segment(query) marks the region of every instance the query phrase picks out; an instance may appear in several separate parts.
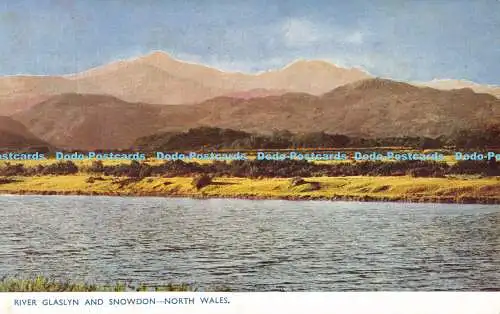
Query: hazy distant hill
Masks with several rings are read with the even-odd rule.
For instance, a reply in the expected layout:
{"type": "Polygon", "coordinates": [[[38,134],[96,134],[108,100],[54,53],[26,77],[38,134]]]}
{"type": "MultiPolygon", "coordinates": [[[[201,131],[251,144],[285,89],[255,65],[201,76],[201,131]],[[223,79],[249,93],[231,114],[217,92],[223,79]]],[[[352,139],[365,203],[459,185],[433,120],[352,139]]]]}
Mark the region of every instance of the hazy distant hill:
{"type": "Polygon", "coordinates": [[[38,104],[30,109],[14,116],[14,118],[29,126],[30,130],[45,140],[59,147],[83,148],[88,149],[127,147],[138,134],[146,135],[162,126],[156,123],[161,109],[155,105],[129,104],[111,96],[91,95],[65,94],[50,99],[38,104]]]}
{"type": "Polygon", "coordinates": [[[19,122],[14,120],[10,117],[0,116],[0,151],[26,150],[30,149],[37,150],[44,150],[50,147],[49,144],[41,140],[34,135],[23,125],[19,122]]]}
{"type": "Polygon", "coordinates": [[[427,82],[418,84],[417,85],[427,86],[438,89],[449,90],[467,88],[469,88],[479,93],[488,93],[500,98],[500,86],[487,85],[483,85],[468,81],[462,80],[435,80],[427,82]]]}
{"type": "MultiPolygon", "coordinates": [[[[14,76],[0,77],[0,115],[13,115],[53,96],[71,93],[109,95],[128,102],[136,102],[156,104],[170,104],[175,105],[199,103],[216,97],[225,96],[246,99],[268,96],[278,96],[287,92],[306,93],[318,96],[340,86],[371,78],[369,74],[361,70],[340,67],[328,62],[316,60],[298,60],[283,68],[256,74],[247,74],[235,72],[226,72],[206,66],[177,60],[162,52],[156,52],[140,57],[111,63],[76,74],[61,76],[14,76]]],[[[477,92],[488,93],[500,97],[500,87],[476,84],[472,82],[455,80],[436,80],[429,82],[412,84],[447,90],[468,87],[477,92]]]]}
{"type": "Polygon", "coordinates": [[[231,93],[258,89],[277,90],[284,90],[296,92],[304,92],[319,95],[341,85],[370,77],[367,73],[356,69],[345,69],[324,61],[297,61],[281,69],[266,72],[259,74],[249,74],[225,72],[202,65],[179,61],[162,52],[155,52],[148,55],[131,60],[114,63],[100,67],[72,76],[70,79],[96,83],[101,87],[101,93],[110,94],[125,100],[169,104],[192,103],[231,93]],[[135,88],[134,93],[122,87],[135,88]]]}
{"type": "Polygon", "coordinates": [[[449,91],[444,91],[428,88],[420,88],[409,84],[381,79],[369,79],[339,87],[319,97],[303,94],[288,94],[257,99],[239,100],[224,98],[209,101],[199,105],[210,109],[210,113],[197,122],[201,124],[251,131],[269,130],[273,128],[304,132],[315,131],[325,131],[342,134],[373,137],[410,135],[437,136],[450,133],[459,128],[476,128],[500,119],[500,100],[488,94],[478,94],[468,89],[449,91]]]}
{"type": "Polygon", "coordinates": [[[0,115],[10,115],[27,109],[36,104],[53,96],[65,93],[87,93],[95,88],[94,84],[87,83],[79,81],[73,81],[63,77],[39,76],[8,76],[4,77],[0,77],[0,115]]]}
{"type": "Polygon", "coordinates": [[[70,94],[54,97],[14,116],[39,137],[58,146],[78,148],[125,148],[132,144],[137,138],[162,131],[180,131],[199,126],[213,126],[262,133],[278,129],[285,129],[295,132],[325,131],[331,133],[370,137],[403,136],[432,136],[446,135],[460,129],[477,129],[491,123],[500,123],[500,100],[489,94],[478,94],[469,89],[447,91],[416,87],[409,84],[382,79],[368,79],[342,86],[320,96],[301,93],[289,93],[282,95],[248,99],[225,97],[217,97],[196,105],[168,106],[130,103],[108,96],[70,94]]]}
{"type": "Polygon", "coordinates": [[[177,60],[162,52],[157,52],[141,57],[112,63],[73,75],[61,76],[14,76],[0,77],[0,114],[7,115],[19,112],[53,96],[67,93],[96,94],[110,95],[131,102],[143,102],[157,104],[181,104],[196,103],[215,97],[236,93],[242,93],[250,96],[258,90],[275,91],[289,91],[319,94],[326,92],[340,85],[369,77],[366,73],[356,69],[345,69],[326,62],[318,61],[298,61],[282,69],[258,74],[249,74],[225,72],[205,66],[177,60]]]}

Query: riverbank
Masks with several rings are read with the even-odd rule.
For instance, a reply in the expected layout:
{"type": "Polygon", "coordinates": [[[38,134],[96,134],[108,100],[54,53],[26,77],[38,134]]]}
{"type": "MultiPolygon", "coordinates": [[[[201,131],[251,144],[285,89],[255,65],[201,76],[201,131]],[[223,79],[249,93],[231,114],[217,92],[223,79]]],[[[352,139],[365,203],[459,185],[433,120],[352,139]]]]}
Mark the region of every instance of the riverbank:
{"type": "Polygon", "coordinates": [[[358,176],[354,177],[316,177],[306,178],[303,184],[293,185],[290,179],[281,178],[261,179],[237,178],[215,178],[211,184],[198,190],[192,184],[192,177],[176,177],[172,178],[152,177],[136,180],[113,177],[97,177],[84,174],[77,175],[53,176],[11,177],[0,181],[0,194],[39,195],[94,195],[117,196],[156,196],[206,198],[276,199],[297,200],[336,200],[449,203],[471,203],[500,204],[500,177],[479,178],[467,177],[443,178],[415,178],[407,176],[379,177],[358,176]]]}
{"type": "MultiPolygon", "coordinates": [[[[195,285],[187,284],[177,284],[173,283],[157,286],[152,286],[144,284],[135,284],[117,283],[110,285],[98,285],[81,282],[74,282],[67,280],[57,280],[41,276],[25,279],[21,279],[13,277],[4,278],[0,280],[0,292],[128,292],[132,291],[141,292],[146,291],[169,292],[195,292],[200,290],[195,285]]],[[[216,292],[226,292],[230,289],[222,286],[203,291],[216,292]]]]}

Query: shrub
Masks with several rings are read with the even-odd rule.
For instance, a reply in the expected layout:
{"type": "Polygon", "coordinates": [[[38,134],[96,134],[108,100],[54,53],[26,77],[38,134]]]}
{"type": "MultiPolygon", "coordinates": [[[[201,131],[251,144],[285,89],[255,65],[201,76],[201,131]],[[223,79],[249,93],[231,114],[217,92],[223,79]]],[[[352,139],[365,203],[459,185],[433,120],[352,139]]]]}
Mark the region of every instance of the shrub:
{"type": "Polygon", "coordinates": [[[321,189],[321,184],[318,182],[308,182],[309,185],[308,190],[309,191],[316,191],[321,189]]]}
{"type": "Polygon", "coordinates": [[[88,170],[89,172],[94,173],[100,173],[104,171],[104,167],[103,162],[99,160],[100,161],[93,161],[91,165],[88,170]]]}
{"type": "Polygon", "coordinates": [[[65,175],[78,173],[78,167],[71,161],[64,161],[66,162],[61,161],[53,164],[51,164],[43,168],[42,173],[43,174],[48,175],[46,174],[61,175],[65,175]]]}
{"type": "Polygon", "coordinates": [[[102,177],[90,177],[85,180],[87,184],[88,183],[95,183],[97,181],[104,181],[106,180],[102,177]]]}
{"type": "Polygon", "coordinates": [[[6,184],[16,182],[14,179],[10,178],[0,178],[0,185],[2,184],[6,184]]]}
{"type": "Polygon", "coordinates": [[[306,184],[306,182],[303,178],[299,177],[295,177],[291,179],[290,180],[290,184],[293,186],[297,186],[301,185],[306,184]]]}
{"type": "Polygon", "coordinates": [[[199,175],[193,178],[192,185],[198,190],[202,188],[211,184],[212,183],[212,179],[209,175],[203,174],[201,175],[199,175]]]}
{"type": "Polygon", "coordinates": [[[139,177],[142,178],[148,177],[151,176],[152,172],[152,167],[146,164],[141,164],[139,172],[139,177]]]}
{"type": "Polygon", "coordinates": [[[407,174],[412,177],[429,177],[433,176],[433,174],[432,170],[427,168],[422,167],[420,168],[416,168],[408,170],[407,174]]]}
{"type": "Polygon", "coordinates": [[[5,176],[21,176],[26,175],[27,172],[25,167],[21,164],[17,164],[11,165],[10,163],[6,163],[4,167],[0,168],[0,175],[5,176]]]}

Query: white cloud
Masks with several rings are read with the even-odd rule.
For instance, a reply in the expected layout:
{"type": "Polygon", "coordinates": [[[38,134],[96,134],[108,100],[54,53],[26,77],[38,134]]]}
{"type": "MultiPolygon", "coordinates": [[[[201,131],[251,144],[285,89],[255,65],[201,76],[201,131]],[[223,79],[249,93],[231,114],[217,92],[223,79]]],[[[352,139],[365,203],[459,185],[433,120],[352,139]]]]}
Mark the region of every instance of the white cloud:
{"type": "Polygon", "coordinates": [[[325,40],[325,34],[322,34],[320,29],[313,23],[305,19],[289,19],[282,25],[282,29],[285,41],[288,46],[301,46],[306,45],[320,41],[325,40]]]}
{"type": "Polygon", "coordinates": [[[290,47],[299,47],[314,44],[332,43],[354,45],[361,45],[364,41],[364,34],[362,31],[358,30],[347,29],[340,27],[316,23],[304,18],[290,18],[280,25],[285,44],[290,47]]]}
{"type": "Polygon", "coordinates": [[[362,44],[364,39],[364,34],[360,31],[356,31],[350,34],[349,34],[345,37],[345,41],[348,43],[357,44],[362,44]]]}

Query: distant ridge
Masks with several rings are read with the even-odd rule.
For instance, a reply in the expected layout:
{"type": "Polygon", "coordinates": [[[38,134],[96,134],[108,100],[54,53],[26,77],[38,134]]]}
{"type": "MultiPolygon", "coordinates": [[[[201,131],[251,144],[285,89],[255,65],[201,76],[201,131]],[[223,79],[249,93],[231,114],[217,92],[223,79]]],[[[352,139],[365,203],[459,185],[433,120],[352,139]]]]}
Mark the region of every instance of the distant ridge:
{"type": "Polygon", "coordinates": [[[417,85],[426,86],[438,89],[447,90],[469,88],[479,93],[487,93],[495,96],[500,99],[500,86],[490,85],[483,85],[473,82],[465,80],[440,79],[436,79],[431,81],[422,83],[416,83],[417,85]]]}
{"type": "Polygon", "coordinates": [[[113,96],[70,94],[55,96],[13,116],[17,120],[26,125],[33,134],[59,147],[87,149],[106,149],[129,148],[137,138],[161,132],[184,131],[194,127],[209,126],[261,133],[269,133],[277,129],[299,132],[317,132],[321,131],[352,136],[374,137],[424,136],[433,137],[450,134],[463,129],[480,129],[487,125],[500,123],[500,100],[489,94],[477,93],[470,89],[462,89],[449,91],[411,85],[407,83],[378,78],[372,78],[345,84],[319,96],[297,92],[289,92],[284,94],[249,98],[239,98],[224,96],[213,98],[194,105],[156,105],[126,102],[113,96]]]}
{"type": "Polygon", "coordinates": [[[70,93],[93,94],[108,94],[129,102],[140,102],[158,104],[193,104],[216,97],[233,94],[245,98],[250,97],[258,90],[262,92],[255,93],[260,97],[263,90],[273,91],[272,94],[281,94],[277,91],[305,92],[318,95],[344,84],[370,77],[367,73],[356,69],[345,69],[323,61],[309,61],[301,60],[294,62],[283,68],[256,74],[247,74],[235,72],[226,72],[203,65],[178,60],[163,52],[156,51],[147,55],[125,60],[118,61],[74,74],[59,76],[12,76],[0,77],[0,115],[10,115],[29,108],[39,102],[59,94],[70,93]]]}
{"type": "Polygon", "coordinates": [[[60,148],[99,149],[111,149],[127,147],[139,134],[147,135],[159,129],[164,124],[158,124],[162,106],[136,103],[128,103],[109,95],[96,95],[67,93],[55,96],[34,106],[30,109],[17,114],[12,117],[28,126],[31,132],[38,135],[43,139],[60,148]]]}
{"type": "Polygon", "coordinates": [[[0,116],[0,152],[11,151],[24,151],[33,150],[37,151],[50,149],[51,145],[33,135],[26,127],[19,122],[14,120],[10,117],[0,116]]]}
{"type": "MultiPolygon", "coordinates": [[[[111,95],[125,101],[167,105],[175,105],[196,104],[219,96],[233,96],[237,98],[250,99],[254,97],[275,96],[290,92],[306,93],[318,96],[340,86],[371,78],[371,74],[356,68],[344,68],[323,60],[297,60],[280,69],[275,69],[255,74],[248,74],[237,72],[227,72],[201,64],[179,60],[162,51],[155,51],[146,55],[114,62],[74,74],[58,76],[33,76],[25,75],[0,77],[0,115],[12,115],[27,109],[36,104],[56,95],[70,93],[111,95]]],[[[439,89],[448,90],[467,87],[481,93],[488,93],[500,98],[500,86],[482,85],[467,81],[451,80],[435,80],[430,82],[410,83],[417,86],[426,86],[439,89]]]]}

